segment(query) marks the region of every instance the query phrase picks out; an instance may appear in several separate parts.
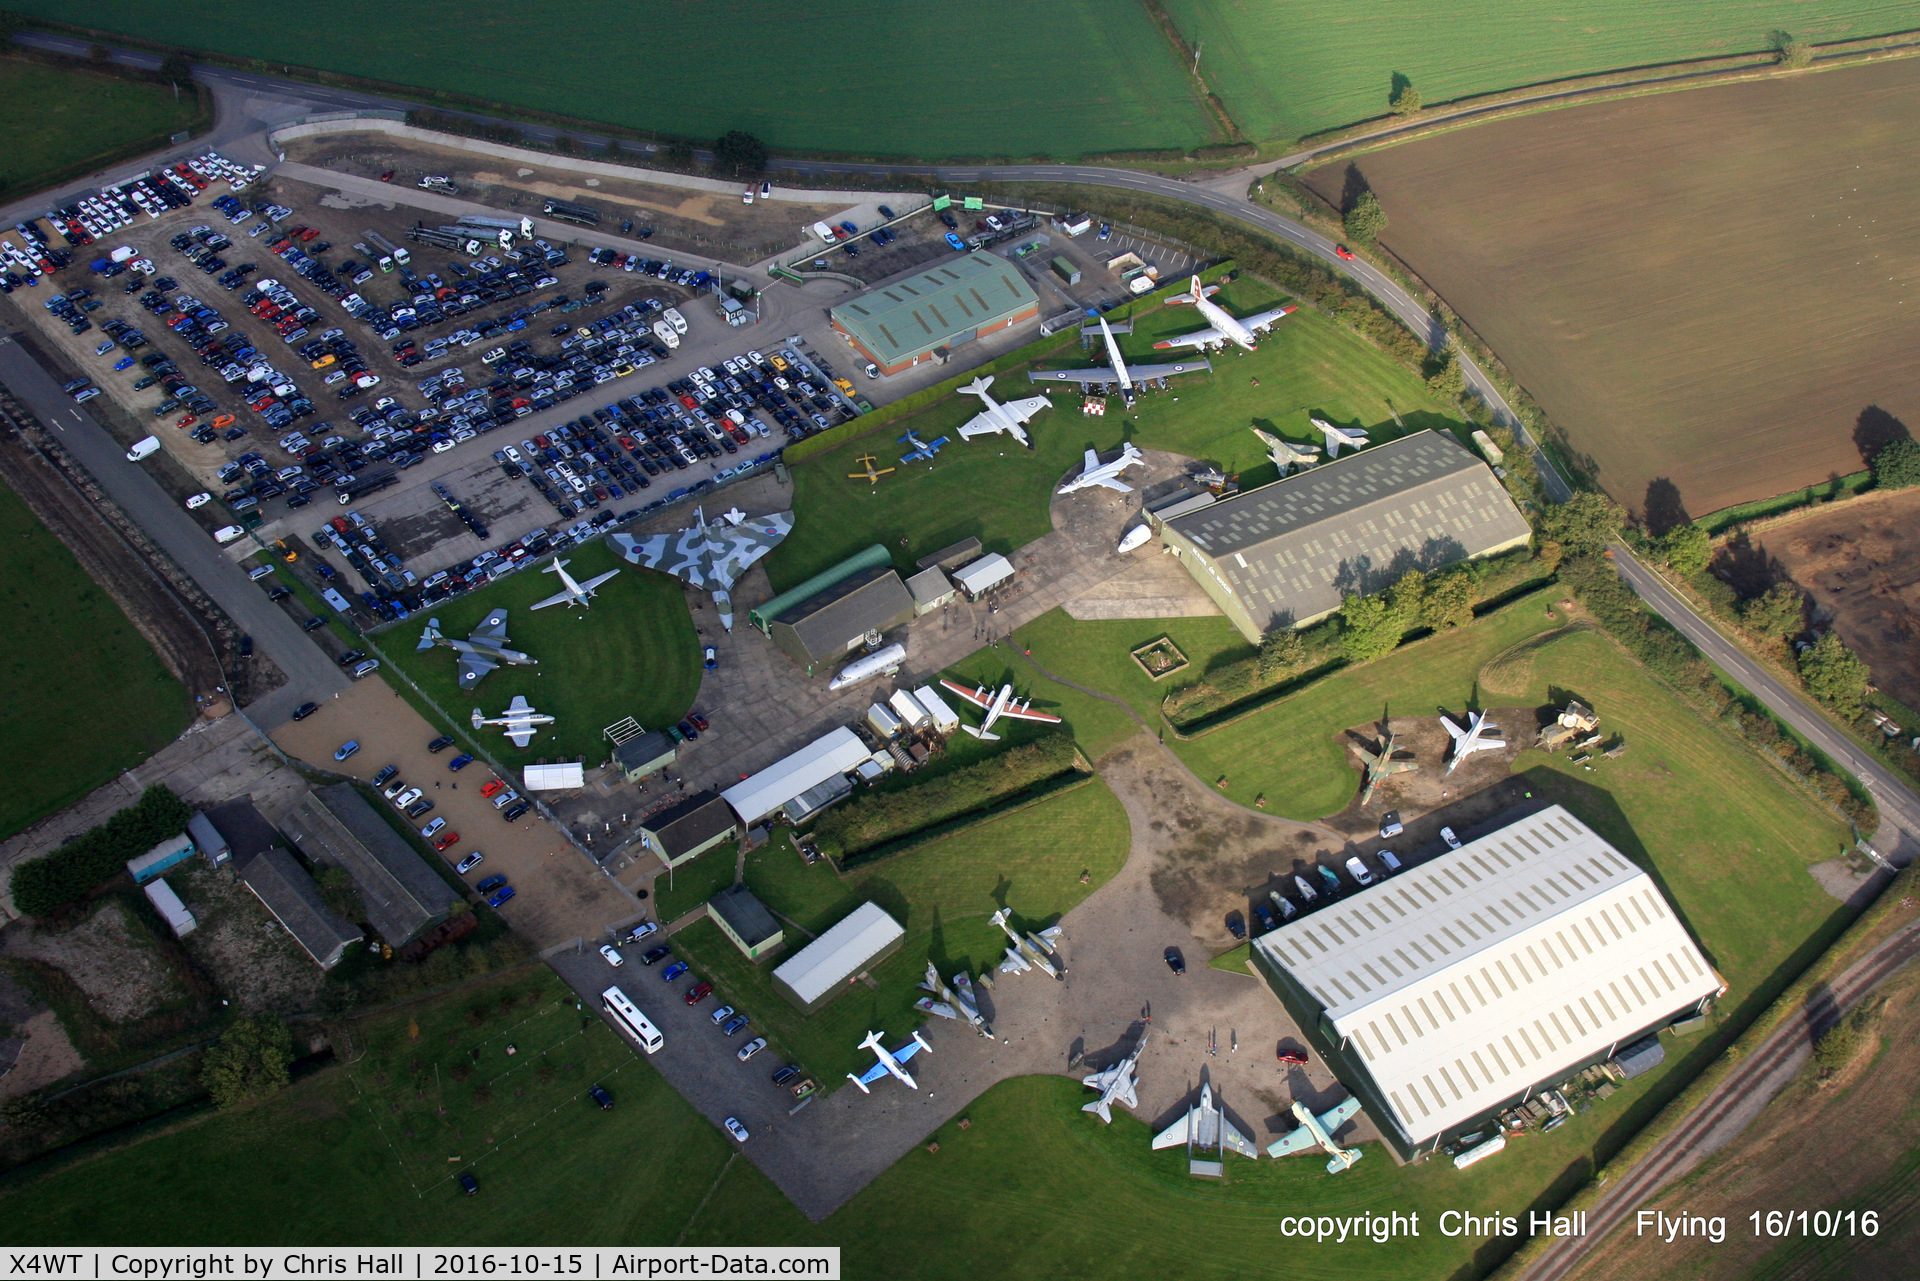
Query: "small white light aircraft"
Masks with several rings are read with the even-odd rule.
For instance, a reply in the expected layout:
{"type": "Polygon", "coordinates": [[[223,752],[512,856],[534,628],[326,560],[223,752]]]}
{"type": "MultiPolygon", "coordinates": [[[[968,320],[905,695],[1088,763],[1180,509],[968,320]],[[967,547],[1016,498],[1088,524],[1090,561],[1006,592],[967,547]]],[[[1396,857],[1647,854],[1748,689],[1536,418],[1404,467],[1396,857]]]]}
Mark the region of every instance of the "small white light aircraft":
{"type": "Polygon", "coordinates": [[[1031,698],[1024,702],[1014,699],[1012,683],[1004,684],[997,694],[990,693],[984,685],[973,689],[942,679],[941,685],[986,713],[982,724],[978,729],[963,723],[961,728],[975,737],[987,741],[998,741],[1000,736],[991,732],[991,726],[1002,717],[1057,724],[1062,722],[1060,717],[1030,710],[1031,698]]]}
{"type": "Polygon", "coordinates": [[[1256,427],[1251,429],[1267,447],[1270,460],[1277,466],[1280,476],[1285,477],[1293,466],[1305,468],[1314,466],[1318,461],[1320,452],[1318,448],[1306,445],[1298,445],[1256,427]]]}
{"type": "Polygon", "coordinates": [[[1013,943],[1006,951],[1006,958],[998,968],[1003,973],[1016,973],[1038,968],[1057,980],[1064,980],[1068,969],[1050,945],[1060,938],[1063,932],[1060,926],[1052,926],[1036,935],[1030,932],[1023,936],[1015,932],[1008,923],[1010,909],[1002,908],[989,919],[1001,928],[1013,943]]]}
{"type": "Polygon", "coordinates": [[[563,591],[531,605],[531,609],[536,610],[563,603],[570,607],[577,604],[587,608],[598,587],[617,575],[621,571],[614,569],[581,583],[576,581],[565,571],[565,567],[571,561],[557,558],[543,567],[543,572],[555,572],[563,585],[563,591]]]}
{"type": "Polygon", "coordinates": [[[1120,353],[1117,340],[1105,318],[1101,316],[1098,321],[1104,340],[1108,364],[1102,367],[1061,370],[1030,371],[1029,376],[1031,382],[1077,383],[1084,389],[1094,385],[1117,383],[1124,397],[1130,401],[1137,382],[1186,373],[1210,370],[1210,363],[1202,358],[1162,365],[1128,365],[1120,353]]]}
{"type": "Polygon", "coordinates": [[[1450,775],[1467,756],[1479,751],[1503,749],[1506,745],[1499,735],[1499,727],[1487,721],[1487,712],[1471,713],[1465,729],[1456,725],[1452,719],[1443,714],[1440,719],[1453,740],[1453,752],[1446,771],[1450,775]]]}
{"type": "Polygon", "coordinates": [[[1283,306],[1240,319],[1232,317],[1206,296],[1213,291],[1203,288],[1198,275],[1191,277],[1190,294],[1181,302],[1190,302],[1209,323],[1207,327],[1179,337],[1155,343],[1156,350],[1182,347],[1221,348],[1229,341],[1248,351],[1254,350],[1257,336],[1265,333],[1275,323],[1296,310],[1296,306],[1283,306]]]}
{"type": "Polygon", "coordinates": [[[1358,1098],[1349,1098],[1333,1108],[1317,1116],[1303,1104],[1296,1102],[1291,1109],[1301,1126],[1267,1147],[1268,1156],[1275,1158],[1305,1151],[1317,1144],[1331,1156],[1326,1168],[1329,1173],[1336,1174],[1351,1168],[1364,1154],[1358,1149],[1343,1149],[1336,1144],[1332,1136],[1361,1109],[1358,1098]]]}
{"type": "Polygon", "coordinates": [[[515,695],[505,713],[497,717],[486,717],[481,708],[473,708],[471,718],[472,727],[476,729],[488,726],[500,727],[518,748],[526,747],[536,732],[536,726],[554,724],[555,716],[538,713],[530,706],[523,695],[515,695]]]}
{"type": "Polygon", "coordinates": [[[957,430],[964,441],[979,435],[1005,432],[1023,445],[1032,448],[1023,425],[1040,410],[1050,407],[1050,401],[1044,396],[1031,397],[1002,404],[993,400],[988,391],[994,380],[993,376],[983,376],[958,389],[961,393],[977,396],[987,408],[957,430]]]}
{"type": "Polygon", "coordinates": [[[1138,1106],[1136,1091],[1136,1065],[1147,1039],[1147,1033],[1143,1032],[1139,1042],[1125,1058],[1111,1067],[1083,1078],[1083,1085],[1101,1092],[1100,1097],[1084,1105],[1082,1111],[1098,1115],[1103,1122],[1111,1123],[1110,1107],[1117,1101],[1132,1109],[1138,1106]]]}
{"type": "Polygon", "coordinates": [[[860,1043],[860,1048],[872,1050],[877,1058],[876,1064],[859,1076],[848,1073],[848,1079],[865,1093],[870,1093],[869,1085],[890,1074],[911,1089],[918,1090],[918,1084],[902,1065],[921,1051],[931,1052],[931,1048],[918,1031],[913,1032],[911,1041],[890,1053],[882,1044],[883,1033],[870,1031],[866,1039],[860,1043]]]}
{"type": "Polygon", "coordinates": [[[538,661],[528,655],[507,647],[506,622],[509,610],[502,608],[491,612],[464,641],[443,635],[437,618],[430,618],[415,649],[426,650],[438,645],[451,649],[457,653],[458,683],[462,690],[472,690],[482,677],[501,664],[532,665],[538,661]]]}
{"type": "Polygon", "coordinates": [[[1122,493],[1132,492],[1132,487],[1117,479],[1124,470],[1134,465],[1145,465],[1144,457],[1132,442],[1125,442],[1121,453],[1113,462],[1101,463],[1096,450],[1086,449],[1082,473],[1056,491],[1058,495],[1066,495],[1087,487],[1100,486],[1122,493]]]}
{"type": "Polygon", "coordinates": [[[1329,460],[1338,457],[1340,448],[1344,445],[1357,451],[1366,447],[1370,442],[1368,435],[1363,431],[1343,429],[1318,418],[1310,418],[1311,425],[1321,432],[1326,440],[1329,460]]]}

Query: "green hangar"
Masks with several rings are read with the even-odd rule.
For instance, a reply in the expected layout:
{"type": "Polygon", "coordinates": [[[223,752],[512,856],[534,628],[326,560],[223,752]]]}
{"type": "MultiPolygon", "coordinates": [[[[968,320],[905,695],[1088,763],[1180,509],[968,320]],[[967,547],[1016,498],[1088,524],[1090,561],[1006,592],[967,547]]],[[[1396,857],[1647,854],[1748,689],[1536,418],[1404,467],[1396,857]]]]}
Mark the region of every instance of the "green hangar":
{"type": "Polygon", "coordinates": [[[990,253],[978,252],[945,260],[831,308],[831,325],[884,374],[890,375],[936,357],[938,353],[1038,316],[1038,297],[1013,264],[990,253]]]}

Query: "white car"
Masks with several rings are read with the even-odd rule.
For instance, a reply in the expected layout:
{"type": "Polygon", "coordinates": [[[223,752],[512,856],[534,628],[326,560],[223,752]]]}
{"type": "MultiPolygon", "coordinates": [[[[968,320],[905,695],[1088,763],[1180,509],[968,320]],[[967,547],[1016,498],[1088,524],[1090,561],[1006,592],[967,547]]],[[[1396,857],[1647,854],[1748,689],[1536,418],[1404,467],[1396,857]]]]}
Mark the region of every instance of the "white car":
{"type": "Polygon", "coordinates": [[[736,1054],[737,1059],[742,1062],[746,1062],[766,1046],[768,1041],[763,1037],[757,1037],[743,1046],[736,1054]]]}
{"type": "Polygon", "coordinates": [[[1441,837],[1447,844],[1451,850],[1458,850],[1462,848],[1462,843],[1456,835],[1451,827],[1443,827],[1440,832],[1441,837]]]}
{"type": "Polygon", "coordinates": [[[483,854],[476,849],[460,860],[455,869],[457,873],[464,874],[483,861],[483,854]]]}
{"type": "Polygon", "coordinates": [[[1371,873],[1364,864],[1356,855],[1347,859],[1345,865],[1348,871],[1361,886],[1371,885],[1374,879],[1371,873]]]}
{"type": "Polygon", "coordinates": [[[454,448],[458,442],[452,439],[438,441],[433,443],[431,451],[437,454],[446,452],[454,448]]]}
{"type": "Polygon", "coordinates": [[[624,957],[611,945],[600,945],[599,952],[611,967],[619,968],[624,962],[624,957]]]}
{"type": "Polygon", "coordinates": [[[729,1134],[739,1143],[745,1143],[750,1138],[749,1131],[737,1118],[730,1116],[725,1118],[723,1124],[729,1134]]]}
{"type": "Polygon", "coordinates": [[[208,492],[203,491],[192,496],[187,499],[184,505],[190,510],[197,509],[212,501],[212,495],[208,492]]]}
{"type": "Polygon", "coordinates": [[[392,799],[395,807],[403,810],[420,799],[422,794],[418,787],[408,789],[392,799]]]}

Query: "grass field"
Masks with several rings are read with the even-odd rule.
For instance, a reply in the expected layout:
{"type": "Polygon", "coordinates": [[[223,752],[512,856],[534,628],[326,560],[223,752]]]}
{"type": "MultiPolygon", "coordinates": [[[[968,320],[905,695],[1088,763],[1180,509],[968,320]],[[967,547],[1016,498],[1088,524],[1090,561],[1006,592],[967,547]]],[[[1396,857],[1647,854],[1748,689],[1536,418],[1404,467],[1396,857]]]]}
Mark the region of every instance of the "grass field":
{"type": "Polygon", "coordinates": [[[421,0],[397,23],[388,7],[369,0],[341,0],[318,22],[287,23],[282,14],[237,0],[213,0],[184,9],[161,0],[21,0],[18,11],[248,58],[323,69],[704,140],[742,128],[779,147],[922,157],[1072,155],[1094,150],[1187,147],[1210,142],[1208,122],[1171,50],[1141,5],[1072,0],[1041,6],[990,0],[968,6],[963,20],[940,8],[891,0],[843,0],[800,8],[774,0],[735,0],[718,27],[708,6],[684,3],[633,6],[612,0],[508,5],[421,0]]]}
{"type": "MultiPolygon", "coordinates": [[[[1549,414],[1606,490],[1663,529],[1670,523],[1860,471],[1865,451],[1920,419],[1920,371],[1908,357],[1920,335],[1920,174],[1890,142],[1920,111],[1920,62],[1905,59],[1783,80],[1722,86],[1518,117],[1366,154],[1354,161],[1393,219],[1383,241],[1427,280],[1492,347],[1549,414]]],[[[1314,188],[1336,197],[1349,180],[1344,161],[1310,175],[1314,188]]]]}
{"type": "Polygon", "coordinates": [[[475,735],[495,757],[510,766],[584,755],[589,764],[604,759],[609,749],[602,728],[628,715],[650,729],[673,724],[689,710],[702,678],[698,641],[679,580],[625,563],[601,541],[566,552],[568,573],[579,582],[617,566],[621,573],[598,589],[593,603],[584,610],[558,605],[534,613],[528,606],[557,592],[557,576],[535,569],[522,571],[484,589],[433,607],[444,634],[463,639],[493,608],[507,606],[509,643],[539,661],[535,667],[497,667],[470,693],[458,689],[456,654],[442,647],[415,651],[427,615],[413,617],[376,637],[387,658],[411,676],[463,733],[475,735]],[[537,711],[555,715],[556,723],[540,728],[526,749],[518,749],[496,729],[469,731],[466,719],[474,706],[498,716],[516,694],[524,694],[537,711]]]}
{"type": "Polygon", "coordinates": [[[827,859],[808,867],[795,851],[786,832],[747,858],[746,883],[769,908],[787,919],[788,951],[754,966],[710,922],[687,928],[672,937],[675,948],[714,981],[721,998],[749,1012],[776,1048],[803,1062],[822,1082],[838,1082],[847,1070],[861,1070],[858,1042],[870,1027],[902,1034],[926,1020],[912,1005],[929,957],[948,975],[964,967],[978,972],[1002,955],[1005,936],[986,919],[1002,905],[1013,909],[1016,925],[1028,928],[1048,925],[1113,876],[1126,860],[1130,837],[1125,812],[1104,783],[1096,781],[840,877],[827,859]],[[773,990],[769,975],[779,961],[868,900],[878,902],[908,930],[901,948],[873,972],[879,988],[854,988],[812,1016],[802,1016],[773,990]]]}
{"type": "Polygon", "coordinates": [[[1385,114],[1392,75],[1408,77],[1428,104],[1551,80],[1647,64],[1764,50],[1769,30],[1783,26],[1804,39],[1825,42],[1909,29],[1915,22],[1912,7],[1884,0],[1844,0],[1812,10],[1791,0],[1758,0],[1738,6],[1677,6],[1657,0],[1576,0],[1561,4],[1479,2],[1449,7],[1444,16],[1415,0],[1289,3],[1278,0],[1163,0],[1189,44],[1203,44],[1202,71],[1246,134],[1262,139],[1293,139],[1385,114]]]}
{"type": "MultiPolygon", "coordinates": [[[[1123,439],[1212,461],[1252,486],[1276,476],[1250,424],[1293,439],[1309,440],[1308,413],[1370,430],[1376,442],[1402,433],[1394,411],[1409,430],[1455,423],[1417,378],[1377,349],[1316,311],[1300,310],[1276,326],[1254,354],[1215,354],[1215,372],[1175,379],[1172,391],[1142,397],[1134,415],[1083,416],[1076,394],[1061,394],[1029,424],[1032,452],[998,436],[960,443],[955,430],[981,408],[975,397],[954,395],[869,436],[808,459],[793,469],[798,530],[765,561],[776,590],[786,588],[875,542],[893,548],[897,567],[911,573],[916,557],[970,535],[980,537],[988,550],[1006,553],[1050,531],[1050,493],[1089,448],[1112,449],[1123,439]],[[847,478],[862,453],[897,463],[893,441],[911,429],[928,441],[944,433],[955,439],[933,462],[903,466],[874,486],[847,478]]],[[[1140,315],[1134,334],[1121,340],[1124,356],[1149,358],[1154,340],[1200,327],[1191,307],[1163,306],[1140,315]]],[[[1238,315],[1270,306],[1283,297],[1261,282],[1246,277],[1223,290],[1226,305],[1238,315]]],[[[1006,400],[1034,394],[1023,370],[998,376],[993,391],[1006,400]]],[[[1088,361],[1071,337],[1037,368],[1083,367],[1088,361]]]]}
{"type": "Polygon", "coordinates": [[[68,805],[164,746],[183,730],[193,714],[188,694],[118,607],[87,575],[75,558],[8,487],[0,483],[0,542],[7,550],[0,562],[0,686],[6,689],[15,731],[0,736],[0,770],[9,782],[0,799],[0,836],[8,835],[68,805]]]}
{"type": "Polygon", "coordinates": [[[8,145],[0,154],[0,191],[17,196],[34,190],[73,166],[147,139],[159,140],[190,125],[199,110],[193,94],[184,94],[177,102],[170,87],[0,57],[0,111],[8,122],[8,145]]]}

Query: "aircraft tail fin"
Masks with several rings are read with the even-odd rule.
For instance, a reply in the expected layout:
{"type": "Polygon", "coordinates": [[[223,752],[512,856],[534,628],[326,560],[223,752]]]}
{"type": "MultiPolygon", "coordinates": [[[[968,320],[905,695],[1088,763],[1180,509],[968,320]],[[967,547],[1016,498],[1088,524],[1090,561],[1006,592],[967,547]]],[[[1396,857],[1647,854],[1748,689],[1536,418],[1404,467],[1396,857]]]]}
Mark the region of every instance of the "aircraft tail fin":
{"type": "Polygon", "coordinates": [[[1190,278],[1190,296],[1194,301],[1198,301],[1206,295],[1199,276],[1195,274],[1190,278]]]}
{"type": "Polygon", "coordinates": [[[430,618],[416,648],[418,652],[432,648],[443,636],[439,629],[437,618],[430,618]]]}
{"type": "Polygon", "coordinates": [[[1111,1124],[1110,1106],[1105,1096],[1083,1105],[1081,1111],[1098,1115],[1102,1121],[1111,1124]]]}
{"type": "Polygon", "coordinates": [[[963,724],[962,728],[977,739],[984,741],[999,741],[1000,736],[987,730],[963,724]]]}

